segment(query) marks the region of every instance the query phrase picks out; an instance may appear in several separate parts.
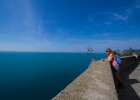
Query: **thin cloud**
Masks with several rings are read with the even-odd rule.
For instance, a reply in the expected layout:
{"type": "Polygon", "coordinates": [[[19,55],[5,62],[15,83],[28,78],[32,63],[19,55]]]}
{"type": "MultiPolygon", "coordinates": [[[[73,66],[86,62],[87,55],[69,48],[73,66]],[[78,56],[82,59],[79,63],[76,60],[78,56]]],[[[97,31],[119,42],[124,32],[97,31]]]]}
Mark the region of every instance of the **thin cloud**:
{"type": "Polygon", "coordinates": [[[109,36],[111,34],[109,33],[104,33],[100,35],[106,36],[109,36]]]}
{"type": "Polygon", "coordinates": [[[21,22],[22,20],[22,24],[24,24],[28,27],[30,28],[33,24],[34,26],[35,20],[32,7],[31,6],[29,1],[25,0],[21,2],[22,1],[17,1],[17,0],[13,3],[14,2],[9,2],[9,4],[10,8],[9,8],[11,12],[15,18],[20,20],[21,22]],[[19,9],[16,9],[16,5],[18,8],[19,9]]]}
{"type": "Polygon", "coordinates": [[[39,24],[38,27],[38,34],[41,34],[43,30],[42,29],[42,28],[39,24]]]}
{"type": "Polygon", "coordinates": [[[83,27],[87,29],[93,29],[90,27],[83,27]]]}
{"type": "Polygon", "coordinates": [[[34,15],[32,11],[31,6],[29,3],[30,2],[25,1],[24,4],[24,8],[25,6],[24,11],[25,16],[23,18],[25,23],[28,27],[32,27],[30,26],[32,25],[36,22],[34,22],[34,15]]]}
{"type": "Polygon", "coordinates": [[[133,13],[133,9],[127,9],[126,11],[126,15],[129,15],[133,13]]]}
{"type": "Polygon", "coordinates": [[[107,36],[111,35],[111,33],[95,33],[96,36],[107,36]]]}
{"type": "Polygon", "coordinates": [[[130,26],[132,27],[128,27],[130,28],[134,28],[134,26],[130,26]]]}
{"type": "Polygon", "coordinates": [[[67,39],[67,41],[83,41],[85,40],[77,39],[67,39]]]}
{"type": "Polygon", "coordinates": [[[122,20],[126,22],[128,18],[128,16],[123,16],[119,14],[115,13],[112,13],[112,15],[113,15],[115,20],[122,20]]]}
{"type": "Polygon", "coordinates": [[[134,8],[140,8],[140,4],[138,4],[134,6],[136,7],[134,8]]]}
{"type": "Polygon", "coordinates": [[[110,22],[105,22],[106,25],[110,25],[112,23],[110,22]]]}
{"type": "Polygon", "coordinates": [[[49,24],[54,24],[58,22],[58,20],[48,19],[43,22],[49,24]]]}
{"type": "Polygon", "coordinates": [[[50,45],[50,42],[46,39],[48,38],[44,38],[43,41],[46,45],[50,45]]]}
{"type": "Polygon", "coordinates": [[[14,3],[10,1],[9,3],[8,1],[8,5],[10,12],[11,10],[11,16],[13,16],[19,25],[17,26],[21,26],[26,29],[26,34],[32,34],[30,33],[37,34],[41,34],[43,30],[42,25],[43,24],[39,22],[43,22],[39,19],[41,19],[40,16],[40,15],[35,16],[37,15],[34,13],[34,10],[32,6],[30,1],[27,0],[19,1],[16,0],[14,3]],[[15,8],[18,7],[18,9],[15,8]],[[37,21],[36,19],[37,17],[37,21]]]}
{"type": "Polygon", "coordinates": [[[93,22],[93,19],[92,18],[88,18],[88,21],[93,22]]]}
{"type": "Polygon", "coordinates": [[[118,32],[120,33],[116,33],[119,34],[126,34],[123,32],[118,32]]]}

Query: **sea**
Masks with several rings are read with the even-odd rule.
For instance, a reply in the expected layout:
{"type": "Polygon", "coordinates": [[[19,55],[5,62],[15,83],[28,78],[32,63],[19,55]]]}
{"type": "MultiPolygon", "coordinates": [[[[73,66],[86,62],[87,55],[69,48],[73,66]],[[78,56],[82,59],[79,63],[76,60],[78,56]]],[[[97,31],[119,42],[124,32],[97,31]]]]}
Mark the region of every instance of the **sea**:
{"type": "MultiPolygon", "coordinates": [[[[54,97],[62,90],[81,74],[87,69],[91,62],[90,55],[86,53],[82,53],[62,52],[0,52],[0,100],[50,100],[54,97]]],[[[104,53],[93,53],[92,55],[93,59],[98,60],[103,59],[101,58],[105,58],[108,56],[104,53]]]]}

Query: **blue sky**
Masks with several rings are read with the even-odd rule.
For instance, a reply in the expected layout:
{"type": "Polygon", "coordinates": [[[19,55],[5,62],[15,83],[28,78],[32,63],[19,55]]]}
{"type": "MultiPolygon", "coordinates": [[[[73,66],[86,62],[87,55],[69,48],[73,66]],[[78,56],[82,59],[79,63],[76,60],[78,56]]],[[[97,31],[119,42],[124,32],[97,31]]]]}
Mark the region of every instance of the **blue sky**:
{"type": "Polygon", "coordinates": [[[1,0],[0,3],[0,51],[30,51],[53,52],[87,52],[87,46],[91,46],[93,48],[93,52],[105,52],[105,49],[109,47],[115,50],[122,50],[129,49],[130,46],[134,49],[140,49],[140,0],[1,0]]]}

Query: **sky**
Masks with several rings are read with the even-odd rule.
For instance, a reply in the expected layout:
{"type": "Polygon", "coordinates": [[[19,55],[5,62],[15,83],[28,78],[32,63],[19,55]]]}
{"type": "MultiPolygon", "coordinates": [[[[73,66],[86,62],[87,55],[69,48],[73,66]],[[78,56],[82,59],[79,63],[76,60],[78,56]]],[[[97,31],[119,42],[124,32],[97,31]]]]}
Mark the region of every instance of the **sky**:
{"type": "Polygon", "coordinates": [[[140,0],[0,0],[0,51],[19,51],[42,52],[87,52],[87,47],[89,46],[93,48],[93,52],[105,52],[106,48],[110,48],[113,50],[120,50],[120,51],[128,49],[131,47],[134,49],[140,49],[140,0]]]}

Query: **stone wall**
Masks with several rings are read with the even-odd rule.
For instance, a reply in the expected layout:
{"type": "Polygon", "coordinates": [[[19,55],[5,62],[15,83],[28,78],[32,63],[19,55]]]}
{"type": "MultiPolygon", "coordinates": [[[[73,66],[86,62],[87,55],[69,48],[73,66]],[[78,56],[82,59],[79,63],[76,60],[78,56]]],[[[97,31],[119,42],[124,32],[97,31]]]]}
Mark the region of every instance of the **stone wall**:
{"type": "Polygon", "coordinates": [[[110,64],[106,62],[100,61],[96,61],[98,62],[92,62],[94,63],[90,64],[89,68],[84,72],[76,79],[71,83],[55,97],[54,96],[53,100],[117,100],[117,96],[111,71],[110,66],[110,64]]]}
{"type": "MultiPolygon", "coordinates": [[[[118,99],[113,79],[111,70],[110,65],[108,62],[104,62],[100,60],[101,61],[97,61],[90,64],[88,69],[85,71],[71,83],[55,97],[54,96],[53,100],[118,100],[118,99]]],[[[126,57],[122,57],[122,63],[120,67],[120,73],[122,73],[122,72],[136,63],[135,59],[136,58],[132,56],[128,56],[126,57]]],[[[140,62],[140,58],[139,56],[139,60],[140,62]]]]}
{"type": "MultiPolygon", "coordinates": [[[[134,56],[124,56],[126,57],[121,57],[122,61],[122,64],[120,66],[120,73],[121,73],[127,69],[128,68],[132,66],[136,63],[136,60],[134,56]]],[[[140,62],[140,56],[138,57],[139,59],[140,62]]]]}

